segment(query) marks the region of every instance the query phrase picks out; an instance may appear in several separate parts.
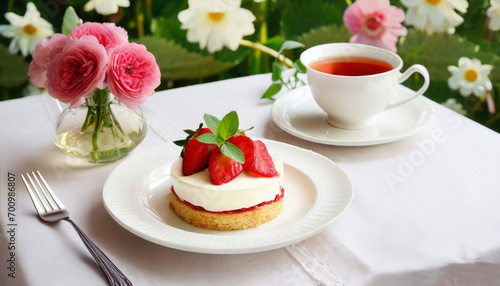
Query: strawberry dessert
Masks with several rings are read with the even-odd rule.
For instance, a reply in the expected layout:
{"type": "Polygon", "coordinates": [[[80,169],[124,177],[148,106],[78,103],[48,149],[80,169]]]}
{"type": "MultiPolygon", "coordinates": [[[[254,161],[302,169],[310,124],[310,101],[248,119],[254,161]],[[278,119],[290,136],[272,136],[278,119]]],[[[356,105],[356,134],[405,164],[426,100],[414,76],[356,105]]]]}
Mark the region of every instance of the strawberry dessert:
{"type": "Polygon", "coordinates": [[[231,230],[244,229],[256,227],[277,217],[283,208],[284,189],[282,188],[284,168],[281,161],[270,156],[264,142],[245,136],[245,130],[238,130],[238,115],[233,111],[228,114],[220,121],[214,116],[205,114],[204,118],[208,128],[203,128],[202,123],[196,131],[186,131],[188,137],[184,140],[175,141],[176,144],[184,147],[179,158],[172,165],[171,169],[172,191],[173,195],[170,204],[177,216],[196,227],[215,230],[231,230]]]}

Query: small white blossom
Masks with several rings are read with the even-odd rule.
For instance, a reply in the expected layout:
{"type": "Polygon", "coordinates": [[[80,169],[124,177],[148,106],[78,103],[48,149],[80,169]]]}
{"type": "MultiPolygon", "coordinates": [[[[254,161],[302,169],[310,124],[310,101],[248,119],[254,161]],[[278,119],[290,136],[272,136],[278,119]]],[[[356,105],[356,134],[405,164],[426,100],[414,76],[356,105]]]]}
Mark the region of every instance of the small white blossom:
{"type": "Polygon", "coordinates": [[[491,5],[488,9],[487,11],[487,15],[490,19],[489,25],[489,29],[495,31],[500,30],[500,0],[491,0],[491,5]]]}
{"type": "Polygon", "coordinates": [[[89,12],[95,9],[97,13],[104,15],[108,15],[117,13],[119,11],[119,7],[127,7],[131,6],[129,0],[90,0],[85,4],[84,9],[85,11],[89,12]]]}
{"type": "Polygon", "coordinates": [[[468,96],[473,93],[475,96],[480,97],[484,96],[485,92],[492,90],[492,84],[488,77],[493,67],[490,65],[482,65],[478,59],[470,59],[465,57],[461,57],[458,62],[458,66],[448,66],[448,70],[452,75],[448,80],[448,84],[451,89],[455,90],[459,89],[462,96],[468,96]]]}
{"type": "Polygon", "coordinates": [[[443,32],[454,33],[456,27],[461,24],[464,20],[460,15],[455,12],[455,9],[463,13],[467,12],[468,4],[467,0],[401,0],[402,4],[408,8],[405,23],[413,26],[420,30],[425,30],[429,34],[436,32],[443,32]]]}
{"type": "Polygon", "coordinates": [[[240,7],[242,1],[238,0],[216,0],[212,1],[202,0],[188,0],[189,8],[180,12],[178,18],[182,24],[181,29],[188,29],[187,36],[188,41],[193,43],[198,42],[201,49],[207,48],[210,53],[220,50],[225,46],[234,51],[237,49],[243,36],[254,34],[255,30],[253,24],[256,18],[251,11],[240,7]]]}
{"type": "Polygon", "coordinates": [[[462,104],[458,102],[457,101],[455,98],[448,98],[446,102],[442,103],[442,105],[460,114],[465,115],[467,114],[467,112],[464,108],[462,104]]]}
{"type": "Polygon", "coordinates": [[[32,2],[28,2],[26,12],[24,16],[20,16],[11,12],[6,13],[5,17],[10,23],[10,25],[0,25],[0,34],[8,38],[12,38],[9,48],[10,53],[14,54],[20,51],[23,56],[26,56],[32,52],[37,44],[42,40],[51,36],[54,32],[51,24],[42,18],[41,17],[39,12],[36,7],[32,2]]]}

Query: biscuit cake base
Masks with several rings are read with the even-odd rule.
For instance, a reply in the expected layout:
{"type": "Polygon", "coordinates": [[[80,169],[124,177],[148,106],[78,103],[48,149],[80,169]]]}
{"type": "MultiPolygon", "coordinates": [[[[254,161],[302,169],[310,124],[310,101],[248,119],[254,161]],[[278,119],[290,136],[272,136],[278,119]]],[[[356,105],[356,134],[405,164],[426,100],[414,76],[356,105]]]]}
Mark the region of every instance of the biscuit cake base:
{"type": "Polygon", "coordinates": [[[196,227],[213,230],[238,230],[257,227],[262,224],[272,220],[278,216],[282,210],[283,206],[283,198],[263,205],[255,209],[229,213],[221,212],[212,212],[196,209],[186,204],[179,199],[177,195],[173,194],[170,205],[178,217],[196,227]]]}

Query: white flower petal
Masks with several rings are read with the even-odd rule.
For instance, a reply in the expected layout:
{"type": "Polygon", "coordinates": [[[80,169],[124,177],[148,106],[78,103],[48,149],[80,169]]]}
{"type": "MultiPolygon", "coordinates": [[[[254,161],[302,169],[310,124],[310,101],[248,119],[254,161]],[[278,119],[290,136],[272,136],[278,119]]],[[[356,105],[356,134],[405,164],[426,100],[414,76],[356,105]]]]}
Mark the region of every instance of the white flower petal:
{"type": "Polygon", "coordinates": [[[255,20],[255,16],[248,10],[240,8],[241,0],[217,0],[213,1],[197,0],[188,0],[189,8],[180,12],[177,16],[179,20],[182,24],[181,28],[188,30],[187,36],[189,42],[199,42],[200,48],[207,47],[208,51],[212,53],[221,49],[225,46],[233,50],[237,49],[243,36],[253,34],[255,31],[253,24],[255,20]],[[208,13],[225,13],[220,19],[211,19],[208,13]]]}
{"type": "Polygon", "coordinates": [[[477,97],[480,98],[485,94],[485,90],[484,87],[480,86],[474,86],[472,92],[473,90],[473,94],[477,97]]]}
{"type": "Polygon", "coordinates": [[[117,0],[106,0],[104,1],[100,0],[96,0],[95,5],[95,9],[97,13],[104,15],[108,15],[117,13],[119,11],[119,7],[116,1],[117,0]]]}
{"type": "Polygon", "coordinates": [[[40,17],[40,13],[38,11],[36,7],[32,2],[28,2],[27,5],[27,10],[25,14],[24,18],[32,21],[32,20],[40,17]]]}
{"type": "Polygon", "coordinates": [[[490,19],[489,28],[489,29],[493,31],[497,31],[500,30],[500,15],[499,17],[493,18],[490,19]]]}
{"type": "Polygon", "coordinates": [[[465,0],[454,0],[453,3],[454,8],[463,13],[466,13],[468,6],[468,2],[465,0]]]}
{"type": "Polygon", "coordinates": [[[128,0],[118,0],[117,2],[118,6],[123,7],[129,7],[130,5],[130,1],[128,0]]]}
{"type": "Polygon", "coordinates": [[[19,43],[19,38],[17,37],[15,38],[14,38],[11,42],[9,46],[9,51],[11,54],[15,54],[19,52],[19,46],[18,41],[19,43]]]}
{"type": "Polygon", "coordinates": [[[448,28],[453,28],[458,26],[464,22],[464,20],[461,16],[454,12],[449,14],[448,14],[445,20],[445,26],[448,28]]]}
{"type": "Polygon", "coordinates": [[[29,49],[29,40],[27,38],[23,37],[19,38],[19,47],[22,55],[26,57],[30,52],[29,49]]]}
{"type": "Polygon", "coordinates": [[[409,7],[414,7],[418,6],[421,2],[421,0],[401,0],[401,2],[404,6],[409,7]]]}
{"type": "Polygon", "coordinates": [[[460,59],[459,57],[458,66],[461,67],[468,66],[472,63],[471,59],[470,59],[466,57],[461,57],[460,59]]]}
{"type": "Polygon", "coordinates": [[[18,15],[11,12],[9,12],[5,14],[5,18],[9,21],[11,25],[16,26],[24,26],[25,22],[26,22],[24,18],[18,15]]]}
{"type": "Polygon", "coordinates": [[[429,16],[429,20],[437,31],[442,31],[444,26],[445,18],[442,12],[438,10],[434,9],[430,10],[429,10],[428,14],[429,16]]]}
{"type": "Polygon", "coordinates": [[[461,83],[460,78],[457,76],[453,76],[448,79],[448,85],[451,89],[456,90],[460,87],[461,83]]]}
{"type": "Polygon", "coordinates": [[[211,53],[213,53],[222,49],[223,47],[225,35],[218,30],[213,30],[209,38],[208,39],[207,50],[211,53]]]}
{"type": "Polygon", "coordinates": [[[117,13],[119,11],[119,7],[127,7],[131,6],[129,0],[90,0],[84,5],[84,10],[88,12],[93,10],[94,9],[95,9],[97,13],[104,15],[108,15],[117,13]]]}
{"type": "Polygon", "coordinates": [[[0,32],[4,37],[13,38],[21,33],[19,27],[17,27],[9,25],[1,25],[4,26],[0,28],[0,32]]]}
{"type": "Polygon", "coordinates": [[[493,68],[493,66],[491,65],[486,64],[481,66],[478,69],[479,73],[484,76],[488,76],[493,68]]]}
{"type": "Polygon", "coordinates": [[[454,75],[458,73],[459,72],[459,68],[456,66],[448,66],[447,68],[449,72],[453,74],[454,75]]]}
{"type": "Polygon", "coordinates": [[[460,90],[459,89],[461,95],[465,97],[469,96],[472,92],[472,90],[470,88],[466,87],[461,87],[460,90]]]}
{"type": "Polygon", "coordinates": [[[84,6],[84,10],[87,12],[89,12],[95,9],[95,0],[91,0],[87,2],[84,6]]]}
{"type": "Polygon", "coordinates": [[[459,25],[463,22],[463,18],[455,12],[455,9],[463,13],[465,13],[468,7],[468,2],[465,0],[443,0],[436,4],[432,4],[424,0],[401,0],[401,3],[407,7],[405,24],[411,25],[420,30],[426,30],[429,35],[435,32],[443,32],[454,33],[455,27],[459,25]]]}
{"type": "Polygon", "coordinates": [[[472,60],[471,58],[471,65],[479,67],[480,65],[481,67],[481,63],[477,58],[473,58],[472,60]]]}

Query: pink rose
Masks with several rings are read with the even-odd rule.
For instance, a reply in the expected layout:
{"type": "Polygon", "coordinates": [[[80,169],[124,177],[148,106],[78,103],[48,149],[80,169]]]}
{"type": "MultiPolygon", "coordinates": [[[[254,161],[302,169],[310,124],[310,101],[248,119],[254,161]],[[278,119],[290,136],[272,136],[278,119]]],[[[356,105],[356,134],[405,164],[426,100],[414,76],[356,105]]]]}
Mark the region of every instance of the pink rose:
{"type": "Polygon", "coordinates": [[[396,45],[399,37],[407,34],[407,29],[401,24],[405,18],[405,14],[403,10],[391,5],[389,0],[357,0],[346,9],[344,13],[343,19],[346,26],[353,35],[350,40],[350,42],[366,44],[380,47],[391,51],[396,52],[396,45]]]}
{"type": "Polygon", "coordinates": [[[105,48],[107,52],[114,47],[124,43],[128,42],[128,34],[126,30],[121,27],[117,27],[114,23],[103,23],[87,22],[83,24],[76,27],[70,32],[69,36],[74,39],[80,38],[86,35],[91,35],[97,38],[100,44],[102,44],[105,48]]]}
{"type": "Polygon", "coordinates": [[[58,33],[53,35],[50,39],[45,39],[38,43],[34,50],[32,54],[32,61],[29,67],[28,74],[30,77],[30,82],[39,87],[46,87],[47,81],[46,73],[49,62],[54,56],[62,51],[65,45],[70,39],[68,36],[58,33]]]}
{"type": "Polygon", "coordinates": [[[109,63],[107,73],[107,83],[110,91],[122,102],[133,109],[145,101],[146,97],[152,95],[155,88],[159,86],[160,82],[160,71],[155,59],[154,55],[147,51],[145,46],[134,43],[127,43],[116,47],[109,52],[109,63]]]}
{"type": "Polygon", "coordinates": [[[106,73],[108,58],[105,48],[92,36],[82,36],[81,38],[69,41],[61,52],[54,56],[47,68],[47,86],[49,94],[62,102],[71,104],[73,106],[81,102],[84,96],[90,93],[95,88],[103,89],[105,87],[104,82],[106,73]]]}

